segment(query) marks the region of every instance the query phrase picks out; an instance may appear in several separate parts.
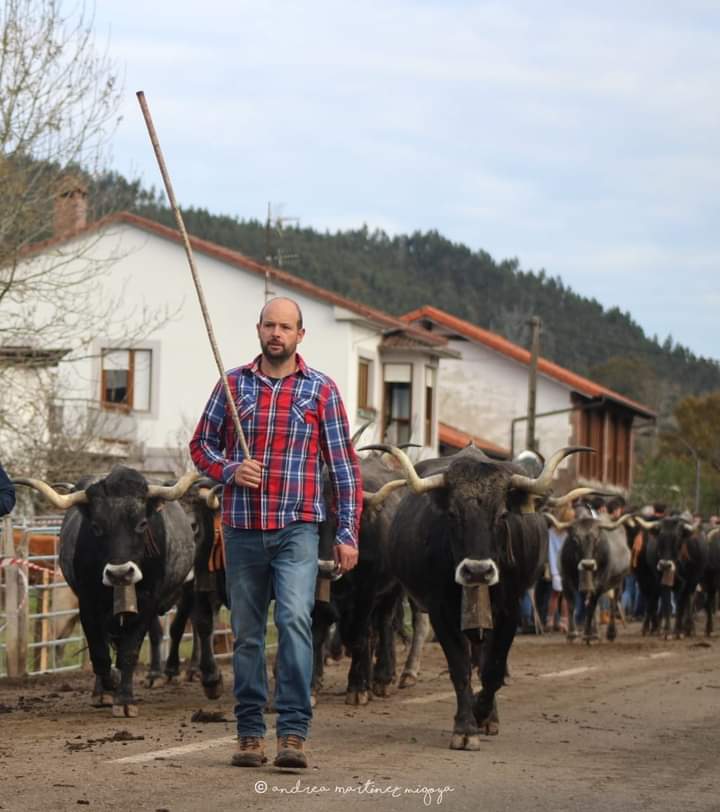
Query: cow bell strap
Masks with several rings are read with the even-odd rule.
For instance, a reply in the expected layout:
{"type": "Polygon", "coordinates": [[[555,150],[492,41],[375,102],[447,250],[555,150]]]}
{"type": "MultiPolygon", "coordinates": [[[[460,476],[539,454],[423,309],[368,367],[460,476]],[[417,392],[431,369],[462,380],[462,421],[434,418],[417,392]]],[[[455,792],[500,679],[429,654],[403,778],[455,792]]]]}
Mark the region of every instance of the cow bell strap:
{"type": "Polygon", "coordinates": [[[148,557],[153,558],[160,557],[160,550],[152,532],[149,522],[145,529],[145,553],[148,557]]]}
{"type": "Polygon", "coordinates": [[[216,515],[214,519],[214,532],[213,543],[208,562],[208,571],[212,573],[225,570],[225,557],[224,542],[222,530],[221,515],[216,515]]]}

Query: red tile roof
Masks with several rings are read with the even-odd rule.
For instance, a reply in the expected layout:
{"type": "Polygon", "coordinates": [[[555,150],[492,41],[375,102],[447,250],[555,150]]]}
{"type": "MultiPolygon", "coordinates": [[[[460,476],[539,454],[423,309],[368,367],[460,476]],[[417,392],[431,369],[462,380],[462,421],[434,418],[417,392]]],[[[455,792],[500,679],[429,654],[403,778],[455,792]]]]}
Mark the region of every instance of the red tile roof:
{"type": "MultiPolygon", "coordinates": [[[[336,294],[310,282],[269,265],[258,262],[236,251],[206,240],[190,236],[190,244],[194,250],[234,266],[271,279],[309,296],[346,309],[376,324],[387,331],[399,331],[412,336],[430,348],[447,348],[447,339],[381,311],[336,294]]],[[[100,230],[108,226],[119,224],[128,224],[182,245],[183,241],[180,232],[149,219],[129,212],[120,212],[102,218],[66,235],[33,244],[24,255],[35,255],[74,239],[100,230]]]]}
{"type": "MultiPolygon", "coordinates": [[[[410,323],[422,320],[429,320],[470,340],[480,343],[517,361],[526,365],[530,364],[530,352],[498,335],[432,306],[424,306],[402,316],[402,320],[410,323]]],[[[538,362],[538,371],[562,383],[585,396],[593,398],[603,397],[617,402],[645,417],[656,417],[656,413],[648,407],[641,404],[541,357],[538,362]]]]}
{"type": "Polygon", "coordinates": [[[507,459],[510,459],[510,450],[497,445],[489,440],[464,432],[443,422],[438,422],[438,434],[440,442],[458,449],[463,448],[472,443],[482,450],[507,459]]]}

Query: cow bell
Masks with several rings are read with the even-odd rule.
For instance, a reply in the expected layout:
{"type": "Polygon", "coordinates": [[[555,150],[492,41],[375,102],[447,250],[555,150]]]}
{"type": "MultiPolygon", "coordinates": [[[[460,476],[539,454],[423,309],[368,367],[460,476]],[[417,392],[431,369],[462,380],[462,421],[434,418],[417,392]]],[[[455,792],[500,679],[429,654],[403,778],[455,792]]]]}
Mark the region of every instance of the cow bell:
{"type": "Polygon", "coordinates": [[[461,630],[480,629],[493,629],[492,611],[488,585],[482,585],[462,587],[461,612],[461,630]]]}
{"type": "Polygon", "coordinates": [[[675,579],[675,571],[674,567],[669,567],[663,570],[661,578],[661,585],[668,587],[673,587],[675,579]]]}
{"type": "Polygon", "coordinates": [[[127,614],[138,614],[136,589],[134,584],[129,585],[113,586],[113,615],[120,616],[127,614]]]}
{"type": "Polygon", "coordinates": [[[594,592],[594,574],[592,570],[584,569],[579,572],[579,592],[594,592]]]}
{"type": "Polygon", "coordinates": [[[318,577],[316,580],[315,600],[320,602],[329,603],[331,598],[331,581],[327,578],[318,577]]]}

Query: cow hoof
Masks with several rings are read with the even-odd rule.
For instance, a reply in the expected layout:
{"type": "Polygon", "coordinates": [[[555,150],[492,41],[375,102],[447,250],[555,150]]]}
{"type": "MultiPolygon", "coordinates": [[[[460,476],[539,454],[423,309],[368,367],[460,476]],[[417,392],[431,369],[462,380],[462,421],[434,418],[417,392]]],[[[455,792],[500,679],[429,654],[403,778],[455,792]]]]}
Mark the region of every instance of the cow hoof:
{"type": "Polygon", "coordinates": [[[374,696],[381,698],[386,698],[390,697],[391,693],[389,684],[379,683],[373,683],[373,692],[374,696]]]}
{"type": "Polygon", "coordinates": [[[105,707],[109,707],[113,706],[113,695],[110,693],[103,693],[99,694],[93,694],[92,700],[92,706],[98,708],[105,707]]]}
{"type": "Polygon", "coordinates": [[[119,717],[134,718],[138,716],[138,708],[136,704],[114,704],[112,708],[112,713],[113,717],[119,717]]]}
{"type": "Polygon", "coordinates": [[[177,674],[166,674],[165,677],[166,685],[179,685],[179,678],[177,674]]]}
{"type": "Polygon", "coordinates": [[[161,673],[156,671],[148,672],[144,681],[144,688],[152,689],[156,683],[160,681],[162,677],[161,673]]]}
{"type": "Polygon", "coordinates": [[[468,734],[453,733],[450,744],[450,749],[457,750],[469,750],[473,751],[481,749],[481,741],[479,735],[475,734],[466,735],[468,734]]]}
{"type": "Polygon", "coordinates": [[[221,674],[218,674],[217,678],[210,682],[203,684],[203,690],[207,698],[213,700],[219,699],[223,692],[223,679],[221,674]]]}
{"type": "Polygon", "coordinates": [[[499,723],[494,720],[489,720],[481,725],[481,731],[487,736],[495,736],[499,734],[499,723]]]}
{"type": "Polygon", "coordinates": [[[190,669],[187,669],[185,673],[185,682],[192,682],[201,674],[198,670],[194,668],[190,669]]]}
{"type": "Polygon", "coordinates": [[[368,691],[349,691],[346,693],[345,704],[350,705],[355,705],[364,706],[368,704],[370,697],[368,691]]]}
{"type": "Polygon", "coordinates": [[[412,687],[415,687],[417,683],[417,676],[409,672],[404,672],[401,676],[398,686],[401,689],[412,687]]]}

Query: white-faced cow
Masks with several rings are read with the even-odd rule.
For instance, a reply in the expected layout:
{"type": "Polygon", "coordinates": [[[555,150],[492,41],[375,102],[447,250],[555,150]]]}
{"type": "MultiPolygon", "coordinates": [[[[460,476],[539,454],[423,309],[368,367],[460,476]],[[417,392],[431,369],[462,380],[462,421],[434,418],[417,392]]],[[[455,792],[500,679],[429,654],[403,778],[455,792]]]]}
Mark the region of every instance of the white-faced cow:
{"type": "Polygon", "coordinates": [[[176,502],[199,475],[195,472],[186,474],[173,486],[150,485],[141,473],[123,466],[115,466],[109,475],[100,479],[86,478],[78,483],[74,492],[62,496],[44,481],[33,479],[16,479],[16,484],[28,485],[42,493],[58,508],[66,511],[60,532],[59,560],[65,579],[78,597],[81,623],[85,634],[96,679],[93,695],[99,705],[112,705],[114,716],[137,716],[137,707],[133,691],[133,675],[142,642],[152,618],[167,611],[176,602],[181,587],[192,567],[195,547],[191,525],[184,511],[176,502]],[[109,647],[111,643],[117,649],[116,666],[120,673],[119,685],[114,678],[109,647]]]}
{"type": "Polygon", "coordinates": [[[507,658],[517,628],[522,596],[539,575],[547,554],[548,533],[545,519],[535,512],[535,503],[548,496],[553,472],[563,458],[574,451],[591,449],[569,448],[555,452],[538,477],[531,477],[516,463],[494,461],[472,445],[452,456],[418,463],[416,471],[402,450],[388,448],[401,463],[411,491],[401,499],[390,528],[389,560],[392,570],[418,604],[429,612],[431,624],[443,649],[458,700],[450,747],[456,749],[479,750],[481,729],[490,734],[499,731],[495,695],[504,682],[507,658]],[[471,684],[472,648],[478,648],[482,690],[473,697],[471,684]]]}
{"type": "Polygon", "coordinates": [[[597,635],[594,618],[598,601],[603,594],[611,593],[610,617],[607,630],[607,639],[613,641],[616,637],[615,617],[624,576],[630,571],[630,556],[624,524],[632,520],[630,515],[623,516],[620,520],[613,521],[606,517],[598,518],[588,514],[580,516],[571,522],[560,522],[548,512],[547,517],[558,529],[568,531],[560,553],[560,564],[563,592],[569,608],[568,641],[577,638],[574,609],[576,596],[581,593],[585,601],[585,625],[583,639],[589,644],[597,635]]]}

